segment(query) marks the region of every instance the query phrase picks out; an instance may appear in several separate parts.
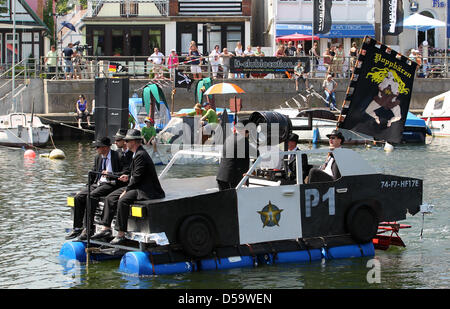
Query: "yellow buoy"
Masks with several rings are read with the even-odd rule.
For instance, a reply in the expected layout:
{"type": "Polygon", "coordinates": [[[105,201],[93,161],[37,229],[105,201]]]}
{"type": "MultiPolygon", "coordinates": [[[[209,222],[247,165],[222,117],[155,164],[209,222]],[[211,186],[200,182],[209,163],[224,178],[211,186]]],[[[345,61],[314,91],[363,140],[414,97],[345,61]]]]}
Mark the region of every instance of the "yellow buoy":
{"type": "Polygon", "coordinates": [[[49,157],[51,159],[65,159],[65,155],[63,151],[59,149],[55,149],[50,152],[49,157]]]}

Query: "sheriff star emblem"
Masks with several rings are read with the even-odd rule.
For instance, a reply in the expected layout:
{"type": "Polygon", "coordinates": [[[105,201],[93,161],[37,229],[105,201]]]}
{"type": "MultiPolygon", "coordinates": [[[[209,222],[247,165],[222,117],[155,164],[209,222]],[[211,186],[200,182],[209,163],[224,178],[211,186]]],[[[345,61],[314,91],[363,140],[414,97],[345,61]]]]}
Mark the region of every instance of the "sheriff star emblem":
{"type": "Polygon", "coordinates": [[[276,225],[279,226],[279,223],[281,215],[280,215],[283,210],[284,209],[280,209],[275,205],[271,204],[271,201],[269,201],[268,205],[265,206],[261,211],[257,211],[257,213],[261,215],[261,220],[263,223],[263,229],[266,225],[267,226],[271,227],[276,225]]]}

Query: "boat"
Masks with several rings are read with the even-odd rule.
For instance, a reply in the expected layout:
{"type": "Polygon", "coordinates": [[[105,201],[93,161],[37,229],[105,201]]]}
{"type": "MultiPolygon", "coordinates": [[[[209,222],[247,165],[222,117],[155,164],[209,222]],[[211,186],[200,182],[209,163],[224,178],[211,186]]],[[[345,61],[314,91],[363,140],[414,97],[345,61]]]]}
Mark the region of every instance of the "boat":
{"type": "MultiPolygon", "coordinates": [[[[337,181],[310,183],[303,182],[310,168],[327,157],[329,149],[317,149],[293,151],[280,151],[275,153],[281,158],[291,155],[296,157],[296,177],[293,182],[282,174],[269,178],[259,165],[274,153],[267,152],[259,155],[235,188],[219,191],[214,176],[179,178],[168,178],[175,159],[184,153],[180,150],[160,174],[159,179],[166,193],[165,199],[137,201],[131,206],[126,243],[111,245],[108,239],[69,241],[62,245],[59,256],[63,265],[77,265],[69,261],[88,262],[92,260],[120,259],[119,272],[135,276],[146,276],[269,265],[287,263],[304,263],[345,258],[370,257],[375,256],[375,248],[388,249],[390,245],[403,244],[396,236],[402,227],[396,222],[406,219],[407,213],[414,215],[426,208],[422,202],[423,184],[421,179],[382,173],[375,169],[358,153],[350,149],[338,148],[332,152],[342,176],[337,181]],[[379,234],[380,227],[395,234],[394,242],[388,236],[379,234]]],[[[282,120],[287,124],[286,128],[293,127],[285,116],[282,120]]],[[[282,145],[287,137],[284,133],[279,141],[282,145]]],[[[73,200],[68,199],[68,206],[73,205],[73,200]]]]}
{"type": "Polygon", "coordinates": [[[34,146],[44,146],[49,141],[51,130],[49,125],[44,125],[38,117],[28,113],[12,113],[4,115],[0,115],[0,145],[12,147],[23,147],[28,148],[34,146]]]}
{"type": "Polygon", "coordinates": [[[436,96],[429,99],[426,105],[420,118],[424,120],[429,128],[431,129],[433,136],[448,137],[450,136],[450,91],[446,92],[436,96]]]}

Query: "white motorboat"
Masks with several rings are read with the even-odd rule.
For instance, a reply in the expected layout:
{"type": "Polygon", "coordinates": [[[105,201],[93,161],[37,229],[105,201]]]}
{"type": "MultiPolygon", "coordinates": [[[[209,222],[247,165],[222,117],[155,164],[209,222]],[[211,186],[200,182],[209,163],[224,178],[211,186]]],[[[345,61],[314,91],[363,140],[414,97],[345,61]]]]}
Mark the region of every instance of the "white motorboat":
{"type": "Polygon", "coordinates": [[[0,115],[0,145],[14,147],[20,147],[43,146],[48,142],[51,132],[50,126],[44,125],[38,117],[27,113],[12,113],[5,115],[0,115]]]}
{"type": "Polygon", "coordinates": [[[427,103],[424,109],[423,114],[419,117],[424,120],[434,136],[450,137],[450,90],[437,96],[430,98],[427,103]]]}

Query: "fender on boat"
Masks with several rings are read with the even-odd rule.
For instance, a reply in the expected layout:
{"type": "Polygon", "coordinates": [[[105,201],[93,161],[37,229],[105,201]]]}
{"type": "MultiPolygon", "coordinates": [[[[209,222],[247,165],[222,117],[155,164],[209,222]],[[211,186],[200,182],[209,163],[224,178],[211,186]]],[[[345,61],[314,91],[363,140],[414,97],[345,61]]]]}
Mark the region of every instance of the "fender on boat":
{"type": "Polygon", "coordinates": [[[60,250],[59,257],[63,259],[72,260],[76,260],[80,262],[86,262],[86,254],[85,247],[86,249],[85,243],[77,241],[71,241],[64,243],[60,250]]]}
{"type": "Polygon", "coordinates": [[[375,255],[375,251],[374,247],[373,242],[371,242],[364,244],[357,244],[340,246],[329,248],[322,248],[322,255],[326,260],[346,258],[363,257],[370,257],[375,255]]]}
{"type": "Polygon", "coordinates": [[[187,261],[183,262],[160,264],[155,265],[151,261],[151,257],[149,253],[143,252],[128,252],[122,257],[119,268],[119,271],[124,273],[142,276],[151,275],[158,275],[171,274],[193,272],[193,264],[187,261]]]}

